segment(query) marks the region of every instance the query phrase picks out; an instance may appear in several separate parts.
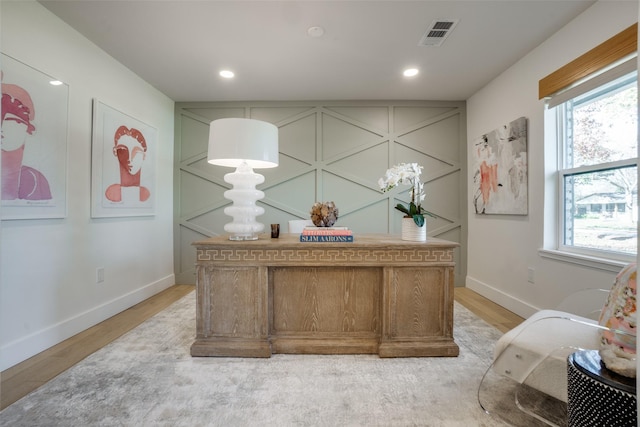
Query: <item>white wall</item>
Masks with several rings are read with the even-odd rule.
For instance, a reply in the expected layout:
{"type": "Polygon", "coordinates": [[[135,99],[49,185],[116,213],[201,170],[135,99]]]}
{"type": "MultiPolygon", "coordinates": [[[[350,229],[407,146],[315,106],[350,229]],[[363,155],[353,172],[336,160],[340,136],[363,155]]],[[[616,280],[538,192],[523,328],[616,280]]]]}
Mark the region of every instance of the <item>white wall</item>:
{"type": "Polygon", "coordinates": [[[473,204],[469,204],[467,286],[519,314],[526,317],[540,308],[554,307],[566,296],[579,289],[592,288],[610,288],[616,273],[540,257],[538,250],[543,247],[543,211],[553,208],[544,205],[544,173],[543,126],[544,104],[538,97],[538,81],[542,78],[636,22],[638,17],[638,1],[600,1],[586,11],[499,76],[467,101],[468,169],[469,192],[473,190],[473,141],[481,135],[522,116],[528,117],[529,133],[529,211],[528,216],[476,215],[473,211],[473,204]],[[527,283],[527,270],[530,266],[535,269],[535,283],[527,283]]]}
{"type": "Polygon", "coordinates": [[[172,180],[174,121],[173,102],[80,35],[36,2],[0,2],[2,52],[69,84],[69,124],[67,178],[68,215],[65,219],[2,221],[0,253],[0,371],[7,368],[147,298],[174,283],[172,249],[172,180]],[[92,97],[158,129],[156,214],[152,217],[92,219],[90,212],[90,180],[92,97]],[[99,266],[105,268],[105,283],[96,284],[96,270],[99,266]]]}

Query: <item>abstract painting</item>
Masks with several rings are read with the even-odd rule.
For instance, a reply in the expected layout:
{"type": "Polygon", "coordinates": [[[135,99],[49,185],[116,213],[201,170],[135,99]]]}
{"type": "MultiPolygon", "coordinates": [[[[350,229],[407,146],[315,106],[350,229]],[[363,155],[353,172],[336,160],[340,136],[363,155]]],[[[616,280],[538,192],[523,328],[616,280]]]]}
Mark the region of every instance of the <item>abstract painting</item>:
{"type": "Polygon", "coordinates": [[[486,134],[474,141],[473,150],[474,167],[473,184],[473,203],[476,214],[503,214],[524,215],[528,214],[527,131],[527,120],[524,116],[517,119],[486,134]]]}
{"type": "Polygon", "coordinates": [[[68,85],[9,56],[3,54],[1,60],[2,67],[1,74],[2,99],[1,118],[2,140],[1,193],[1,219],[23,219],[64,218],[66,214],[66,176],[68,109],[68,85]]]}
{"type": "Polygon", "coordinates": [[[93,102],[92,173],[92,217],[146,216],[155,214],[155,159],[157,130],[152,127],[97,100],[93,102]]]}

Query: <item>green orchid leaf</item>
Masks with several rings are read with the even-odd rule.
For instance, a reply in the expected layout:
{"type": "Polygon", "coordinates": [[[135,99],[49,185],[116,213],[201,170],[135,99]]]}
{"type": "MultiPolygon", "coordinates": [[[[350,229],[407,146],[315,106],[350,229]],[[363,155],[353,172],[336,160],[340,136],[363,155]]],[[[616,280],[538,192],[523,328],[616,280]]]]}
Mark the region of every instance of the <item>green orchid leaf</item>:
{"type": "Polygon", "coordinates": [[[415,203],[411,202],[409,206],[409,213],[411,216],[415,216],[415,215],[419,214],[418,208],[416,207],[415,203]]]}
{"type": "Polygon", "coordinates": [[[425,223],[425,219],[423,215],[417,214],[412,216],[415,223],[418,227],[422,227],[425,223]]]}
{"type": "Polygon", "coordinates": [[[408,215],[411,215],[410,211],[403,205],[401,204],[397,204],[395,208],[396,209],[408,215]]]}

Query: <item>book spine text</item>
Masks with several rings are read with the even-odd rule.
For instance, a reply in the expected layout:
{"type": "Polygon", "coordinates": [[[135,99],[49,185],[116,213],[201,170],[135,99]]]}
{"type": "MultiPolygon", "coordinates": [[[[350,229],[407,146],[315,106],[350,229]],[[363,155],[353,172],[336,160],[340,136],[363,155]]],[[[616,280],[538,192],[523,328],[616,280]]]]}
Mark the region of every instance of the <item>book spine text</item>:
{"type": "Polygon", "coordinates": [[[303,242],[353,242],[353,235],[346,236],[326,235],[300,235],[300,241],[303,242]]]}

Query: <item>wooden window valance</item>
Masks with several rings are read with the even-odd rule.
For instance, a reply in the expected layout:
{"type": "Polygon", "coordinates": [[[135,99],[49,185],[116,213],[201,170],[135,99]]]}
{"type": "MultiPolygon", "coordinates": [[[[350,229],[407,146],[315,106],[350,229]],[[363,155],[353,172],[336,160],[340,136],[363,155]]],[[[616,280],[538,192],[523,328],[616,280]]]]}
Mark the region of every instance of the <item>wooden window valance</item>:
{"type": "Polygon", "coordinates": [[[571,85],[597,71],[636,52],[638,39],[638,25],[636,23],[562,67],[545,77],[539,81],[539,99],[549,96],[571,85]]]}

